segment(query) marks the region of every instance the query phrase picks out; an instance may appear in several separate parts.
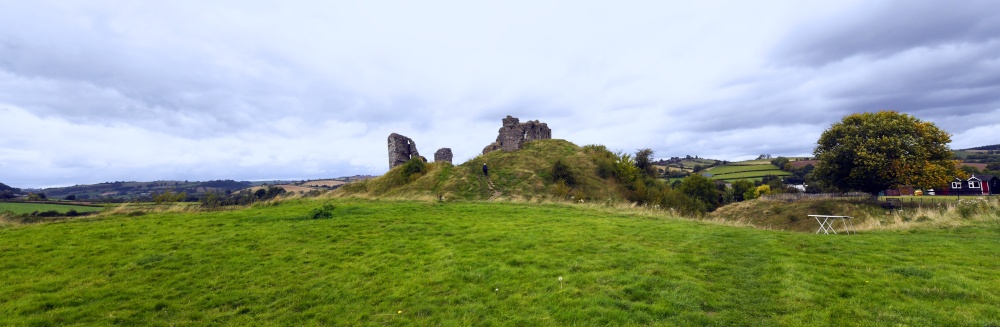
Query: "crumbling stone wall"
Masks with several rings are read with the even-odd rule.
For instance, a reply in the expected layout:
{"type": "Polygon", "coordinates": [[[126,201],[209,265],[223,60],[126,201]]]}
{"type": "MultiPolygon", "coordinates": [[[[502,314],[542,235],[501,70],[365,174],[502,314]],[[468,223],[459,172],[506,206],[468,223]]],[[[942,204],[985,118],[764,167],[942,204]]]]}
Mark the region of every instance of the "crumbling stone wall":
{"type": "Polygon", "coordinates": [[[513,151],[519,150],[524,143],[532,140],[551,139],[551,130],[546,123],[542,123],[537,120],[520,123],[518,118],[509,115],[501,121],[503,121],[503,127],[499,128],[497,140],[484,148],[482,153],[485,154],[496,150],[513,151]]]}
{"type": "Polygon", "coordinates": [[[420,157],[414,141],[408,137],[395,133],[391,133],[388,138],[388,153],[390,169],[402,164],[408,161],[412,158],[420,157]]]}
{"type": "Polygon", "coordinates": [[[441,148],[435,152],[434,159],[435,162],[447,162],[450,164],[452,163],[453,155],[452,150],[449,148],[441,148]]]}

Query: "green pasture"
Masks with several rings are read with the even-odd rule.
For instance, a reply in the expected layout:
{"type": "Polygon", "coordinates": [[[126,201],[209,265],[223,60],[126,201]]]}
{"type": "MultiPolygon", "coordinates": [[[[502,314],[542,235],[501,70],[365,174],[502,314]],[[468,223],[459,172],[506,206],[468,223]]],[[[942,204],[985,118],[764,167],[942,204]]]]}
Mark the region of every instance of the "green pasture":
{"type": "Polygon", "coordinates": [[[103,210],[103,207],[81,206],[77,205],[40,203],[22,202],[0,202],[0,213],[9,211],[15,214],[29,214],[33,212],[37,212],[56,211],[60,213],[65,213],[70,210],[74,210],[80,213],[95,212],[103,210]]]}
{"type": "Polygon", "coordinates": [[[668,166],[654,165],[655,168],[664,170],[665,171],[690,171],[690,169],[688,169],[672,166],[668,166]]]}
{"type": "Polygon", "coordinates": [[[963,159],[971,155],[985,155],[988,153],[983,153],[975,151],[965,150],[957,150],[952,152],[954,153],[954,154],[957,159],[963,159]]]}
{"type": "Polygon", "coordinates": [[[703,159],[684,159],[680,161],[680,164],[685,168],[691,169],[698,165],[705,166],[715,163],[715,160],[703,159]]]}
{"type": "Polygon", "coordinates": [[[791,173],[779,170],[765,170],[763,171],[752,171],[735,173],[731,173],[719,175],[713,175],[711,179],[720,180],[732,181],[735,180],[744,179],[761,178],[767,176],[788,176],[792,175],[791,173]]]}
{"type": "Polygon", "coordinates": [[[769,165],[772,159],[760,159],[756,160],[749,160],[729,163],[728,165],[769,165]]]}
{"type": "Polygon", "coordinates": [[[759,171],[766,171],[771,170],[780,171],[780,168],[770,164],[765,164],[761,165],[733,165],[719,166],[711,168],[707,172],[711,173],[715,175],[720,175],[724,174],[744,172],[759,171]]]}
{"type": "MultiPolygon", "coordinates": [[[[772,160],[778,157],[769,159],[759,159],[749,160],[734,162],[729,163],[728,165],[740,165],[744,166],[751,165],[770,165],[772,160]]],[[[785,157],[793,162],[796,161],[812,159],[811,157],[785,157]]]]}
{"type": "Polygon", "coordinates": [[[135,214],[0,228],[0,325],[142,325],[167,326],[238,325],[501,325],[514,326],[613,325],[801,325],[847,325],[992,326],[1000,324],[1000,250],[1000,225],[995,221],[977,222],[964,227],[835,235],[757,230],[587,206],[498,203],[446,203],[375,200],[318,200],[306,199],[235,211],[135,214]],[[332,218],[311,219],[326,204],[332,218]]]}
{"type": "Polygon", "coordinates": [[[763,177],[752,177],[746,178],[748,177],[744,177],[742,178],[724,179],[714,178],[712,179],[723,182],[730,183],[740,180],[745,180],[753,182],[761,182],[763,181],[763,177]]]}
{"type": "Polygon", "coordinates": [[[714,167],[707,171],[712,174],[712,179],[724,181],[734,181],[742,179],[752,180],[760,180],[764,177],[769,176],[789,176],[793,174],[781,170],[777,167],[769,163],[754,164],[752,165],[738,163],[722,166],[714,167]]]}

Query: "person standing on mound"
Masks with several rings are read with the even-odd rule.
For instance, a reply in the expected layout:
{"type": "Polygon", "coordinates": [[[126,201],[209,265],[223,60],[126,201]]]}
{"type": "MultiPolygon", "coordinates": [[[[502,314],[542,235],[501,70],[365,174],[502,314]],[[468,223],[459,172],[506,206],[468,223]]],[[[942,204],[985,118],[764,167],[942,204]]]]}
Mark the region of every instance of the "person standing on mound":
{"type": "Polygon", "coordinates": [[[482,168],[483,172],[486,177],[488,177],[488,168],[486,163],[485,162],[482,168]]]}

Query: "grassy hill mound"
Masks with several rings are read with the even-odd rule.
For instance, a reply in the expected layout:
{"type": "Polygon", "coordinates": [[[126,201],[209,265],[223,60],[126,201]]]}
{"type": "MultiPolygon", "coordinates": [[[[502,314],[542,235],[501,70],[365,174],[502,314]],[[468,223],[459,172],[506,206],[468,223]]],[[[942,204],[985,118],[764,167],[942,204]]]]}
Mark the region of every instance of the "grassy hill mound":
{"type": "Polygon", "coordinates": [[[594,158],[601,150],[578,146],[568,141],[553,139],[549,140],[538,140],[526,143],[521,150],[511,152],[497,151],[478,156],[464,163],[457,165],[436,162],[424,164],[412,162],[394,168],[381,177],[346,185],[338,191],[344,194],[361,194],[384,197],[435,198],[473,200],[483,200],[500,198],[526,200],[560,199],[618,201],[623,199],[614,180],[600,177],[594,158]],[[553,176],[553,169],[557,161],[564,163],[572,177],[571,183],[553,176]],[[483,162],[489,166],[489,182],[483,174],[482,168],[483,162]]]}
{"type": "MultiPolygon", "coordinates": [[[[768,229],[813,232],[817,230],[819,226],[815,219],[807,215],[839,215],[855,217],[853,224],[858,227],[871,223],[871,220],[886,216],[886,211],[876,204],[869,201],[858,201],[835,199],[805,199],[792,202],[762,199],[739,202],[718,208],[716,211],[708,214],[708,218],[740,223],[755,227],[768,229]]],[[[836,228],[839,232],[843,228],[838,221],[836,228]]]]}

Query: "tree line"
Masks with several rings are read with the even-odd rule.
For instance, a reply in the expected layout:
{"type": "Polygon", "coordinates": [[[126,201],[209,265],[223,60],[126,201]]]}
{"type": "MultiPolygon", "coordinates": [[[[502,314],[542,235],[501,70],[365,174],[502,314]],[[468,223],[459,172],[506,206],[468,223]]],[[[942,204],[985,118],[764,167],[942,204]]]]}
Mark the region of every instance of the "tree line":
{"type": "MultiPolygon", "coordinates": [[[[669,184],[658,178],[667,173],[660,173],[655,169],[652,149],[641,149],[632,154],[608,151],[604,146],[591,145],[584,148],[590,153],[598,167],[598,174],[603,178],[615,178],[621,186],[627,200],[643,205],[670,208],[689,214],[705,213],[725,204],[758,198],[767,194],[800,191],[787,185],[809,183],[805,191],[809,193],[859,191],[875,195],[884,190],[902,186],[912,186],[924,189],[944,186],[954,177],[962,178],[980,170],[973,167],[959,167],[950,148],[950,135],[933,124],[896,111],[881,111],[873,113],[861,113],[848,115],[823,132],[814,151],[818,165],[808,164],[802,167],[793,167],[788,158],[760,155],[759,159],[772,159],[770,163],[793,174],[783,179],[773,176],[764,177],[761,181],[739,180],[727,185],[697,174],[691,174],[678,181],[669,184]]],[[[564,164],[557,160],[550,176],[572,185],[573,178],[564,164]]],[[[987,172],[999,166],[987,166],[987,172]]]]}

